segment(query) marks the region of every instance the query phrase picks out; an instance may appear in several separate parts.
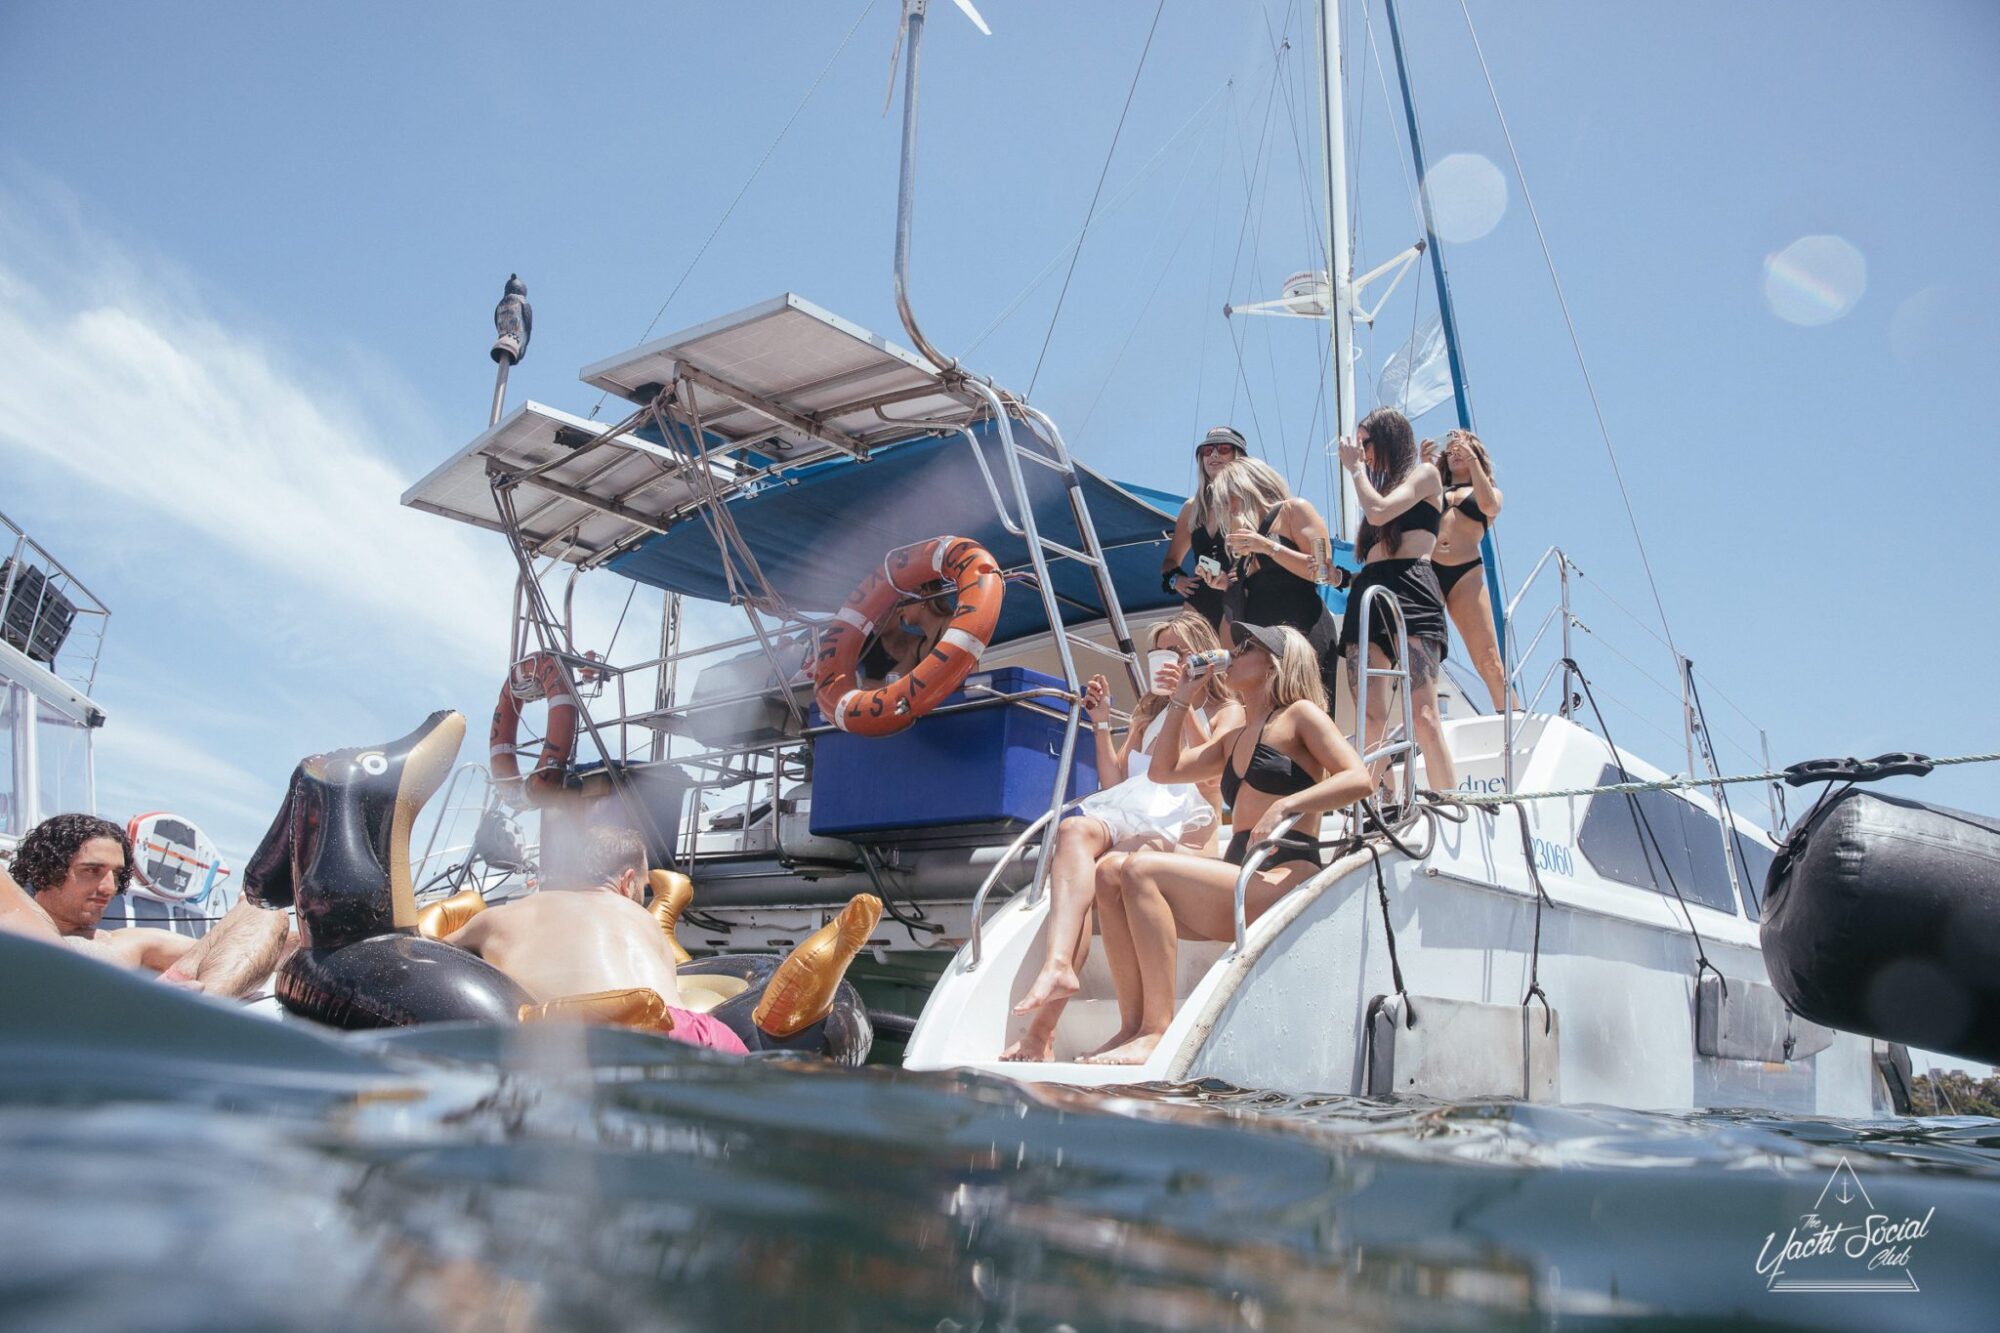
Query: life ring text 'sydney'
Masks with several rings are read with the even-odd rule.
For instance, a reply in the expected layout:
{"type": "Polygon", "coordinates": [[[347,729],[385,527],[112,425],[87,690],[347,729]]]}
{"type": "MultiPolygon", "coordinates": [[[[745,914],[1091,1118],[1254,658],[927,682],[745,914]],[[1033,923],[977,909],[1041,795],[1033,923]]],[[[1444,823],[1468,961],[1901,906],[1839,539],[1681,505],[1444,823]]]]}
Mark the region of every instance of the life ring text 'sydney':
{"type": "Polygon", "coordinates": [[[822,714],[838,729],[861,736],[885,736],[906,729],[959,687],[976,666],[996,627],[1005,587],[998,564],[986,550],[971,539],[943,536],[892,551],[880,571],[873,573],[850,598],[824,635],[816,667],[815,697],[822,714]],[[957,607],[935,648],[907,674],[875,690],[859,689],[857,666],[867,641],[877,627],[924,584],[942,579],[955,586],[957,607]]]}

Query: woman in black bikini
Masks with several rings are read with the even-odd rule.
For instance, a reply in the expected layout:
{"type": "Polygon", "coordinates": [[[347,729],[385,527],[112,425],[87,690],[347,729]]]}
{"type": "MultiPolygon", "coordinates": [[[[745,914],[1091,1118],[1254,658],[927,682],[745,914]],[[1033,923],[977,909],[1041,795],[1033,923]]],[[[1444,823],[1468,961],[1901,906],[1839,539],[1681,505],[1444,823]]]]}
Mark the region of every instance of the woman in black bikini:
{"type": "Polygon", "coordinates": [[[1182,572],[1182,565],[1191,551],[1197,561],[1212,560],[1218,568],[1228,563],[1223,539],[1228,511],[1217,502],[1214,484],[1218,476],[1235,461],[1248,457],[1247,440],[1231,426],[1217,426],[1208,431],[1196,448],[1197,463],[1203,479],[1202,488],[1181,507],[1162,567],[1162,588],[1181,597],[1219,631],[1223,616],[1223,591],[1203,577],[1182,572]]]}
{"type": "Polygon", "coordinates": [[[1435,460],[1443,479],[1445,508],[1433,557],[1433,567],[1451,620],[1457,627],[1476,671],[1488,688],[1495,709],[1504,707],[1505,673],[1481,556],[1481,540],[1501,509],[1503,496],[1493,483],[1492,462],[1482,442],[1470,431],[1456,428],[1445,435],[1442,456],[1435,460]]]}
{"type": "Polygon", "coordinates": [[[1232,561],[1230,576],[1234,585],[1226,597],[1229,618],[1257,625],[1291,627],[1306,637],[1320,663],[1323,686],[1332,694],[1340,626],[1320,595],[1320,553],[1328,549],[1326,523],[1308,499],[1292,496],[1281,474],[1257,459],[1243,459],[1232,465],[1215,480],[1212,487],[1233,517],[1224,541],[1232,561]]]}
{"type": "MultiPolygon", "coordinates": [[[[1339,461],[1349,474],[1364,519],[1355,545],[1365,564],[1358,575],[1334,575],[1349,594],[1341,634],[1341,652],[1349,657],[1350,679],[1358,678],[1358,653],[1366,652],[1373,667],[1391,666],[1396,642],[1387,609],[1378,599],[1372,612],[1368,644],[1359,643],[1362,594],[1373,585],[1389,589],[1407,641],[1415,739],[1425,762],[1425,785],[1444,792],[1456,786],[1455,769],[1443,737],[1435,681],[1446,651],[1448,629],[1442,594],[1431,562],[1442,514],[1442,483],[1436,466],[1420,460],[1411,425],[1401,412],[1381,407],[1360,422],[1354,439],[1339,443],[1339,461]]],[[[1393,681],[1377,677],[1370,684],[1364,753],[1379,747],[1387,726],[1393,681]]]]}
{"type": "MultiPolygon", "coordinates": [[[[1149,774],[1159,781],[1204,783],[1219,778],[1236,832],[1223,859],[1141,850],[1100,874],[1098,903],[1107,961],[1122,989],[1136,985],[1139,995],[1119,994],[1121,1013],[1139,1013],[1138,1029],[1129,1040],[1092,1058],[1098,1063],[1143,1064],[1169,1025],[1174,1011],[1178,937],[1224,940],[1234,935],[1234,885],[1250,845],[1267,837],[1283,817],[1305,817],[1253,877],[1246,896],[1246,918],[1252,920],[1321,868],[1317,844],[1319,817],[1369,795],[1373,780],[1325,711],[1317,658],[1305,638],[1292,629],[1238,623],[1226,681],[1244,701],[1243,723],[1219,730],[1205,743],[1185,747],[1179,727],[1167,726],[1154,750],[1149,774]]],[[[1176,678],[1168,709],[1185,711],[1201,683],[1171,667],[1161,675],[1176,678]]]]}

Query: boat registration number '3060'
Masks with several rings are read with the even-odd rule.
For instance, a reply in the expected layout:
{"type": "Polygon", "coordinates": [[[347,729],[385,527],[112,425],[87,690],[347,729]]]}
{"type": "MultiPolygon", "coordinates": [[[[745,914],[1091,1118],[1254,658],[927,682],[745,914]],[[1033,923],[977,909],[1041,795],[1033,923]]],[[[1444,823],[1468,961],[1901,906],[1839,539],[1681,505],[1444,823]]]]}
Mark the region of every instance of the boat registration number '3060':
{"type": "Polygon", "coordinates": [[[1572,850],[1566,845],[1536,837],[1531,839],[1537,869],[1568,875],[1574,875],[1572,850]]]}

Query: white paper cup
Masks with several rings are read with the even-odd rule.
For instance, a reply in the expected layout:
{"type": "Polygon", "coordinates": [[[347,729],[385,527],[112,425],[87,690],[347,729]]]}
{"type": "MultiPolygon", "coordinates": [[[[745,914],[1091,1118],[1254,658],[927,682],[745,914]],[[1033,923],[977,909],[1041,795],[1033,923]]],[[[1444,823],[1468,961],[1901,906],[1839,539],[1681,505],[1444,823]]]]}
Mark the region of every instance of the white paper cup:
{"type": "Polygon", "coordinates": [[[1160,688],[1158,682],[1158,673],[1165,664],[1178,662],[1179,654],[1171,650],[1157,649],[1148,652],[1146,660],[1151,693],[1164,695],[1171,692],[1160,688]]]}

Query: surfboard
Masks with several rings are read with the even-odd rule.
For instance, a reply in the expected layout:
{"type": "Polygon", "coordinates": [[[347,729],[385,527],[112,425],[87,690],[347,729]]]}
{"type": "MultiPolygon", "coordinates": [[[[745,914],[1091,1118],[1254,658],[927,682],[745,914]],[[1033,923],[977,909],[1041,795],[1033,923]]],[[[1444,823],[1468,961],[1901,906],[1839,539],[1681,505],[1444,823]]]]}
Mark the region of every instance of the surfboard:
{"type": "Polygon", "coordinates": [[[131,892],[166,902],[189,903],[201,901],[232,872],[214,845],[191,820],[168,812],[153,812],[133,817],[127,828],[134,860],[131,892]]]}

